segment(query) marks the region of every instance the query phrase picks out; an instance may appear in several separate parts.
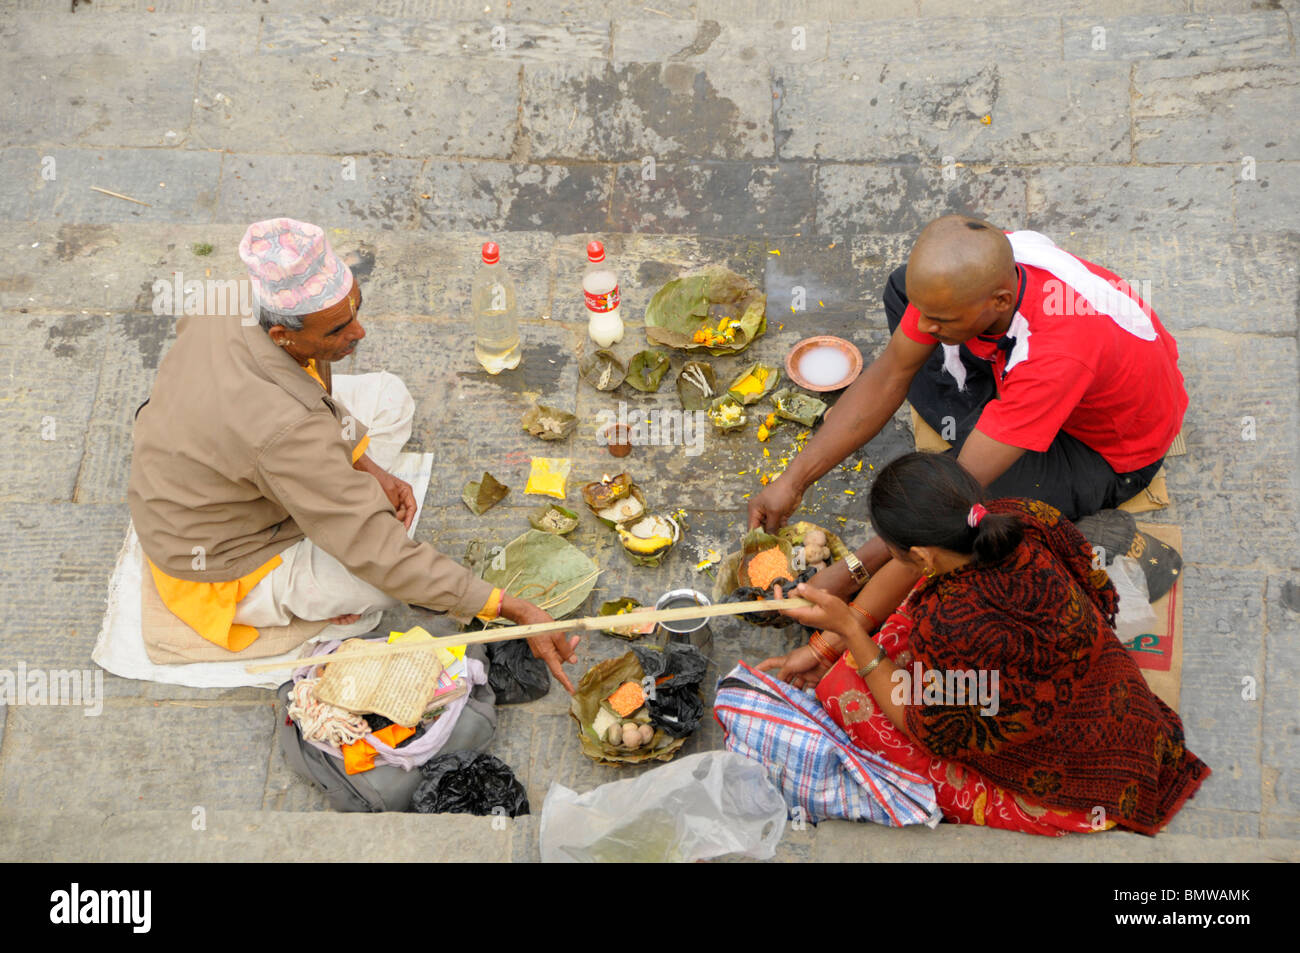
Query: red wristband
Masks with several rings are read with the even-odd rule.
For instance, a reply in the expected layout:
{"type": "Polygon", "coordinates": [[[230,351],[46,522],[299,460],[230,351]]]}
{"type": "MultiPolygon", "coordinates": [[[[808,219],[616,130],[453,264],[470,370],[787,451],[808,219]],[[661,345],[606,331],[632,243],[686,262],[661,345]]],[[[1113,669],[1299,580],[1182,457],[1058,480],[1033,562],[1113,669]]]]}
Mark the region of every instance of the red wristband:
{"type": "Polygon", "coordinates": [[[826,663],[832,665],[836,663],[839,657],[830,647],[820,632],[813,632],[810,636],[808,644],[818,656],[822,658],[826,663]]]}

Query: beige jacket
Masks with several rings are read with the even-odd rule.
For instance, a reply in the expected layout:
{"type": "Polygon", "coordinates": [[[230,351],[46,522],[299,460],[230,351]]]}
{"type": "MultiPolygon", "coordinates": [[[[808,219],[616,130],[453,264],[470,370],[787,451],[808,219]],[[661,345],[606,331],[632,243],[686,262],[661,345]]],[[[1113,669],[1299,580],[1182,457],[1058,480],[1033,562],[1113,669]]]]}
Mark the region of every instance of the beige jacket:
{"type": "MultiPolygon", "coordinates": [[[[162,572],[179,579],[207,582],[238,580],[305,536],[361,578],[394,598],[467,620],[483,609],[493,587],[430,545],[411,540],[375,478],[351,467],[352,452],[366,430],[257,325],[245,326],[240,317],[191,316],[180,320],[177,340],[161,362],[149,401],[137,412],[127,501],[144,552],[162,572]]],[[[328,364],[320,369],[328,387],[328,364]]]]}

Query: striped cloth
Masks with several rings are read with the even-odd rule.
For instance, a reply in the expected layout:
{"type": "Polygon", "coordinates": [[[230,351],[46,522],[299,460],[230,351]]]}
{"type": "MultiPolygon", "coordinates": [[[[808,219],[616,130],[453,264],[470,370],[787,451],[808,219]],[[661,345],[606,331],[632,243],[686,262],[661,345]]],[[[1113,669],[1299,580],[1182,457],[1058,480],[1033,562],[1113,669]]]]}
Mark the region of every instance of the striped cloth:
{"type": "Polygon", "coordinates": [[[794,818],[815,822],[825,819],[866,820],[889,826],[936,823],[939,818],[933,786],[925,777],[900,769],[879,755],[857,748],[813,696],[760,673],[742,662],[718,683],[713,713],[724,730],[727,749],[764,764],[772,781],[781,790],[794,818]]]}

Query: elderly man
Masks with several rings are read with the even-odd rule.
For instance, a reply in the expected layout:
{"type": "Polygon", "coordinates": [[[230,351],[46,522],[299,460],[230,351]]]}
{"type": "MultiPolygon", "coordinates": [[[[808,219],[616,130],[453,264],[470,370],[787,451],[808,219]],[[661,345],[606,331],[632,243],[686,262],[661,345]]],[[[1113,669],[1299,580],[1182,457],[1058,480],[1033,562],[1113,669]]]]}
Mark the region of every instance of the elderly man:
{"type": "MultiPolygon", "coordinates": [[[[390,373],[331,380],[330,363],[350,355],[366,334],[357,318],[362,296],[349,267],[334,254],[320,227],[283,218],[250,225],[239,249],[252,283],[258,321],[236,315],[183,318],[176,341],[161,363],[150,398],[137,413],[128,499],[134,524],[160,595],[170,610],[204,638],[235,653],[247,649],[258,637],[258,628],[304,619],[332,621],[347,635],[372,631],[384,609],[406,602],[449,614],[461,621],[504,617],[519,624],[550,621],[547,612],[493,587],[431,546],[408,537],[417,506],[411,486],[387,472],[410,433],[414,404],[402,383],[390,373]]],[[[560,664],[573,661],[578,638],[561,635],[529,639],[530,647],[568,691],[573,689],[560,664]]]]}
{"type": "MultiPolygon", "coordinates": [[[[1066,253],[1036,232],[1005,233],[984,221],[953,214],[930,223],[917,239],[907,264],[891,274],[883,298],[892,335],[887,347],[845,393],[821,429],[781,476],[749,502],[749,523],[775,529],[799,504],[805,489],[848,455],[872,439],[907,398],[923,419],[955,446],[959,462],[996,496],[1042,499],[1073,520],[1117,506],[1150,484],[1180,428],[1188,403],[1174,340],[1146,304],[1110,271],[1066,253]]],[[[890,559],[884,544],[875,537],[856,553],[817,575],[813,584],[847,597],[890,559]]],[[[877,585],[864,590],[871,614],[892,610],[915,576],[894,563],[877,585]]],[[[814,667],[813,651],[803,649],[782,662],[784,678],[792,664],[814,667]]]]}

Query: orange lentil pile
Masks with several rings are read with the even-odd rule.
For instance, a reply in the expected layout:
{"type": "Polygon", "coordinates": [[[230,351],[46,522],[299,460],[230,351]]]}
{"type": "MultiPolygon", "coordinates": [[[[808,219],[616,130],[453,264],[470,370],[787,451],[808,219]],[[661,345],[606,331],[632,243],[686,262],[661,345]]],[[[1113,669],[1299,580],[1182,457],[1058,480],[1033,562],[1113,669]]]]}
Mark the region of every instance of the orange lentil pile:
{"type": "Polygon", "coordinates": [[[753,556],[748,564],[747,569],[751,586],[766,590],[774,580],[782,578],[791,579],[791,570],[787,559],[779,547],[775,546],[759,552],[753,556]]]}

